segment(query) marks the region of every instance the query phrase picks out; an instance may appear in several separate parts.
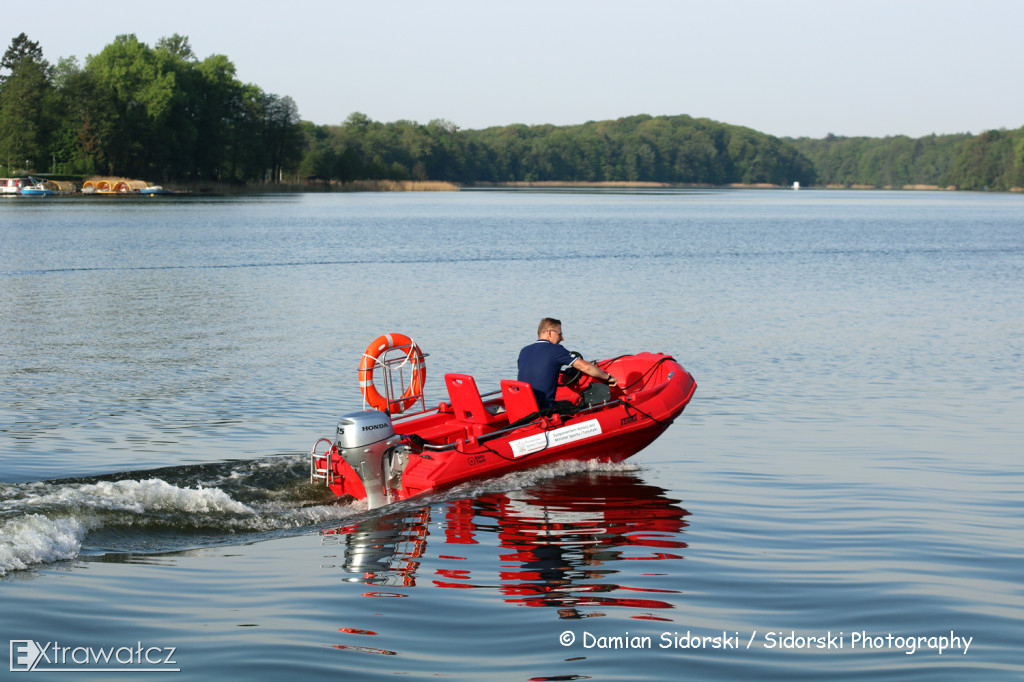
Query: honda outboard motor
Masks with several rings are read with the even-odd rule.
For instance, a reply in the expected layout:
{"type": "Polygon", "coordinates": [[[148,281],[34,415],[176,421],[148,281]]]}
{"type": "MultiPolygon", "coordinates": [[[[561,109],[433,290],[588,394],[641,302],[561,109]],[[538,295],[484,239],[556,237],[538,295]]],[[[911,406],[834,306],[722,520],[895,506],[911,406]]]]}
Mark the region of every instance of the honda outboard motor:
{"type": "Polygon", "coordinates": [[[394,451],[402,438],[395,433],[389,414],[376,410],[365,410],[344,415],[339,419],[336,435],[337,450],[360,478],[366,492],[368,507],[372,509],[391,502],[388,487],[394,477],[400,475],[405,459],[394,451]]]}

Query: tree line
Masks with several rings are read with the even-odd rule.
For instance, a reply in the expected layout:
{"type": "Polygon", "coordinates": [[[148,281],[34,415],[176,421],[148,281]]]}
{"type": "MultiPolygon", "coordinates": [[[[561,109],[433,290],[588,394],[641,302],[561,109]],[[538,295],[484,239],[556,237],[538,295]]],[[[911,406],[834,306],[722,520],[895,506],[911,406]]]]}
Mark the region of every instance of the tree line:
{"type": "Polygon", "coordinates": [[[800,138],[787,140],[811,162],[821,185],[890,187],[921,186],[952,187],[967,190],[1007,190],[1024,188],[1024,127],[1014,130],[992,130],[979,134],[932,135],[914,139],[906,136],[898,136],[881,138],[828,136],[823,139],[800,138]]]}
{"type": "Polygon", "coordinates": [[[83,67],[75,57],[60,59],[54,67],[44,58],[42,47],[23,33],[14,38],[0,61],[0,161],[11,175],[14,171],[76,175],[114,175],[160,180],[240,182],[278,178],[296,167],[302,157],[304,144],[297,107],[290,97],[272,94],[237,79],[234,64],[221,54],[198,61],[186,37],[175,34],[150,47],[131,34],[118,36],[97,55],[88,56],[83,67]]]}
{"type": "Polygon", "coordinates": [[[197,59],[187,38],[176,34],[148,46],[133,35],[121,35],[82,65],[74,58],[61,58],[54,67],[43,56],[42,48],[23,33],[14,38],[0,61],[0,163],[9,175],[16,171],[86,176],[100,174],[185,182],[288,182],[378,180],[433,180],[466,184],[547,181],[576,182],[644,182],[709,185],[747,184],[903,187],[913,185],[1003,190],[1024,187],[1024,130],[921,137],[867,137],[778,138],[748,128],[685,116],[638,116],[566,126],[514,124],[467,131],[446,120],[377,122],[356,111],[339,125],[319,125],[300,120],[295,101],[238,81],[234,65],[224,54],[197,59]]]}
{"type": "Polygon", "coordinates": [[[362,178],[402,180],[445,180],[464,184],[545,181],[582,182],[643,182],[723,185],[732,183],[767,184],[814,183],[815,175],[811,163],[792,144],[750,129],[687,116],[654,117],[645,115],[566,126],[519,124],[475,130],[459,130],[453,123],[438,119],[425,124],[404,120],[389,123],[375,122],[357,111],[339,126],[304,124],[308,150],[300,165],[300,175],[343,180],[362,178]]]}
{"type": "Polygon", "coordinates": [[[987,131],[981,134],[931,135],[915,139],[906,136],[882,137],[777,138],[747,128],[686,116],[636,116],[571,126],[529,126],[521,124],[464,131],[447,121],[437,119],[425,125],[405,120],[388,123],[376,122],[356,112],[338,127],[303,123],[307,150],[300,164],[300,175],[345,181],[357,179],[442,180],[468,184],[531,181],[591,182],[646,182],[714,185],[747,184],[858,187],[936,186],[973,190],[1007,190],[1024,188],[1024,129],[987,131]]]}

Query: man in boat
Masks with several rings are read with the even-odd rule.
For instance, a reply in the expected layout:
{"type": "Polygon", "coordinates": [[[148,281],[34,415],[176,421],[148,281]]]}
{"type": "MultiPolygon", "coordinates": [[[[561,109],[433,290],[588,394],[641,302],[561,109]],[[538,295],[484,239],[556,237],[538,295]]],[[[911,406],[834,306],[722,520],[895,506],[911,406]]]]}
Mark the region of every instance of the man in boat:
{"type": "Polygon", "coordinates": [[[543,410],[554,405],[559,373],[563,366],[571,366],[596,379],[608,383],[610,387],[618,385],[617,379],[592,363],[573,355],[560,344],[563,338],[561,321],[553,318],[544,318],[540,323],[538,329],[538,340],[522,349],[518,359],[518,380],[529,383],[537,400],[538,407],[543,410]]]}

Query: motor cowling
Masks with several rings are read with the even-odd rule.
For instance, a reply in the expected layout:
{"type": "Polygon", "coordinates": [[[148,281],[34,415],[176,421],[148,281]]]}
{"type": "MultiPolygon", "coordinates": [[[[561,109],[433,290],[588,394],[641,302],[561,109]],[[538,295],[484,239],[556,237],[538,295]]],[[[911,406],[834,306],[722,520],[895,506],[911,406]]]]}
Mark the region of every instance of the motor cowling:
{"type": "Polygon", "coordinates": [[[335,444],[341,456],[359,476],[366,492],[368,507],[373,508],[381,506],[391,501],[386,483],[393,477],[394,448],[401,442],[401,437],[396,434],[389,415],[379,410],[365,410],[344,415],[339,418],[336,433],[335,444]]]}

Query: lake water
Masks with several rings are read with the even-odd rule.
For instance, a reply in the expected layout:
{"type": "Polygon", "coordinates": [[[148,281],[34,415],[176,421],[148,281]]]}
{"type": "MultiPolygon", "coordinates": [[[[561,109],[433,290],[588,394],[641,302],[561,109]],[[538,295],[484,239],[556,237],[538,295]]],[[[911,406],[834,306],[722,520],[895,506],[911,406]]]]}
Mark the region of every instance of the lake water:
{"type": "Polygon", "coordinates": [[[153,669],[191,678],[555,680],[779,679],[1020,679],[1023,675],[1024,445],[1024,196],[967,193],[716,191],[711,192],[354,194],[127,200],[4,200],[0,210],[0,642],[11,669],[91,668],[96,678],[153,679],[153,669]],[[307,449],[345,413],[362,407],[355,374],[363,349],[381,332],[408,333],[428,352],[428,396],[441,400],[444,372],[471,372],[485,391],[515,373],[515,357],[547,314],[563,319],[567,346],[593,359],[646,350],[673,354],[700,385],[688,410],[648,449],[619,466],[557,466],[471,485],[371,513],[308,485],[307,449]],[[114,652],[105,673],[88,650],[114,652]]]}

